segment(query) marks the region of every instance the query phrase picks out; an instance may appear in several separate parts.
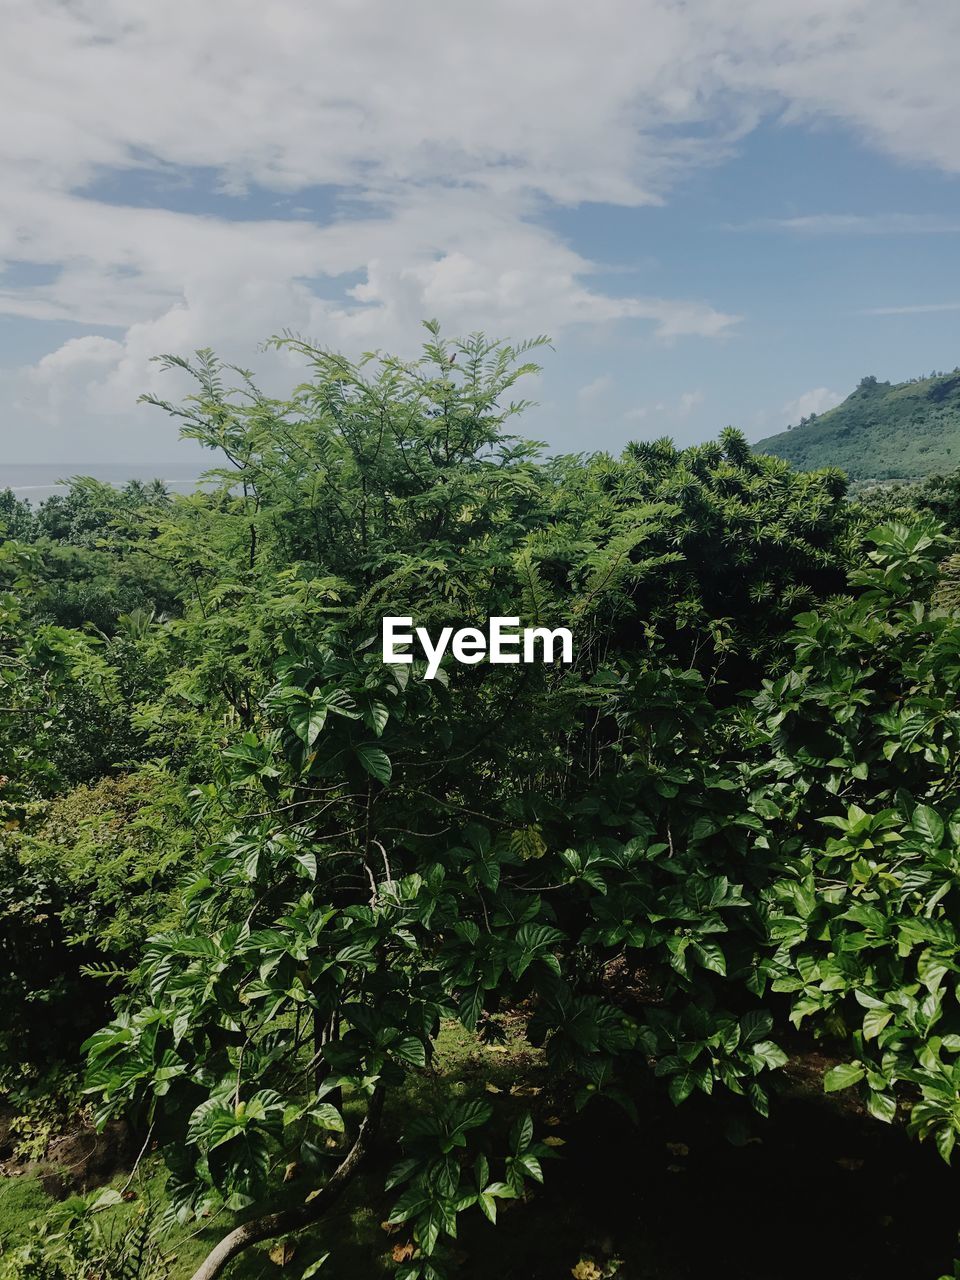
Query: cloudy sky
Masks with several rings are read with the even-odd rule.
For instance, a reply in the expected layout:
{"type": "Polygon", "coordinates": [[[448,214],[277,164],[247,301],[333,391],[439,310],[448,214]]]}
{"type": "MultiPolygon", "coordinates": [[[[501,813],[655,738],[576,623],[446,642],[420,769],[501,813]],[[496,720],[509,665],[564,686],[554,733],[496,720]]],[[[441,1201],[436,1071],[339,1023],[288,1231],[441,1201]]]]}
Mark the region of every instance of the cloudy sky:
{"type": "Polygon", "coordinates": [[[865,372],[894,380],[960,363],[960,74],[960,5],[954,0],[490,0],[477,4],[415,0],[0,0],[0,335],[0,462],[165,464],[183,458],[173,425],[135,400],[143,390],[175,391],[149,357],[206,346],[255,369],[273,392],[294,384],[297,371],[257,345],[284,327],[349,353],[376,346],[413,352],[422,318],[436,316],[454,333],[483,328],[502,336],[553,335],[527,430],[559,449],[617,448],[630,438],[705,439],[732,421],[755,439],[841,399],[865,372]]]}

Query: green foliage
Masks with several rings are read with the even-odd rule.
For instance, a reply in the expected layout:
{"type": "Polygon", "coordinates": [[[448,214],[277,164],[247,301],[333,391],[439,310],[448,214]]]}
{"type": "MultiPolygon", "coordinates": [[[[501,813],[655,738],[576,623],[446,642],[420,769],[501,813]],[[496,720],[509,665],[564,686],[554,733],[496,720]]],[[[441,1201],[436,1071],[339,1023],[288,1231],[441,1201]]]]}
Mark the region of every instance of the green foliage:
{"type": "Polygon", "coordinates": [[[22,541],[30,541],[36,529],[36,513],[29,502],[19,499],[11,489],[0,490],[0,527],[7,538],[22,541]]]}
{"type": "Polygon", "coordinates": [[[159,615],[178,611],[178,583],[149,550],[151,524],[169,507],[169,496],[160,481],[147,485],[134,481],[119,489],[87,477],[74,477],[67,495],[53,495],[35,509],[17,500],[11,492],[0,493],[0,521],[7,537],[31,547],[30,612],[38,620],[75,628],[90,626],[109,636],[117,630],[120,617],[140,611],[159,615]]]}
{"type": "Polygon", "coordinates": [[[893,1120],[902,1099],[912,1132],[934,1138],[942,1155],[948,1159],[960,1128],[957,1060],[960,1042],[956,979],[960,964],[956,929],[960,827],[956,796],[960,724],[954,695],[960,654],[960,629],[956,616],[929,603],[941,541],[933,525],[877,528],[869,566],[853,576],[863,594],[819,614],[801,615],[794,639],[798,662],[793,676],[766,686],[756,703],[762,737],[774,754],[770,767],[784,780],[776,804],[797,831],[778,846],[785,873],[768,894],[770,938],[778,944],[768,969],[774,990],[791,994],[791,1020],[848,1041],[856,1061],[833,1068],[825,1084],[832,1090],[863,1082],[867,1107],[879,1120],[893,1120]]]}
{"type": "Polygon", "coordinates": [[[755,452],[773,454],[804,470],[830,466],[843,469],[854,481],[918,479],[936,472],[953,471],[960,463],[960,369],[947,374],[940,373],[896,385],[866,377],[843,403],[780,434],[755,443],[755,452]]]}
{"type": "Polygon", "coordinates": [[[475,1206],[495,1225],[498,1201],[522,1196],[527,1182],[543,1182],[541,1160],[553,1154],[548,1146],[534,1141],[534,1125],[528,1114],[518,1119],[511,1128],[499,1178],[494,1174],[487,1153],[470,1151],[470,1137],[488,1124],[494,1108],[487,1102],[465,1100],[450,1103],[436,1113],[413,1117],[406,1127],[403,1143],[408,1155],[388,1173],[386,1188],[403,1187],[388,1220],[390,1224],[410,1223],[417,1255],[397,1272],[403,1280],[432,1280],[445,1274],[433,1261],[441,1237],[457,1238],[457,1215],[475,1206]]]}
{"type": "MultiPolygon", "coordinates": [[[[653,1079],[676,1104],[722,1092],[763,1117],[796,1033],[820,1039],[833,1060],[826,1089],[858,1088],[878,1120],[906,1116],[949,1157],[959,1124],[956,914],[959,626],[939,566],[952,546],[936,523],[912,511],[871,531],[836,470],[805,474],[750,450],[739,432],[687,451],[665,441],[628,447],[623,456],[541,459],[538,447],[506,434],[528,351],[476,337],[450,344],[432,326],[420,361],[371,356],[357,365],[288,338],[309,379],[280,402],[207,353],[171,363],[194,378],[196,394],[177,407],[185,434],[228,459],[191,498],[147,505],[139,532],[110,514],[128,556],[149,555],[178,586],[171,617],[133,611],[101,634],[44,623],[28,637],[39,544],[0,546],[7,572],[25,582],[27,609],[8,601],[3,640],[10,700],[42,725],[11,770],[5,908],[23,955],[14,961],[20,1000],[56,1008],[64,948],[94,950],[87,975],[118,976],[113,1017],[87,1040],[87,1091],[101,1118],[123,1111],[153,1140],[170,1170],[170,1214],[185,1224],[222,1211],[294,1231],[357,1166],[385,1099],[431,1069],[442,1023],[487,1033],[503,1011],[523,1009],[527,1035],[579,1108],[611,1106],[636,1121],[640,1079],[653,1079]],[[574,631],[577,660],[568,666],[441,666],[438,677],[380,661],[379,618],[411,614],[419,625],[481,624],[492,614],[574,631]],[[55,920],[53,962],[44,962],[38,917],[55,920]],[[117,736],[89,744],[78,727],[99,719],[117,736]]],[[[551,1146],[499,1102],[468,1096],[439,1100],[401,1123],[390,1218],[413,1232],[405,1280],[449,1275],[459,1215],[527,1195],[551,1146]]]]}
{"type": "Polygon", "coordinates": [[[147,1207],[129,1224],[119,1224],[111,1218],[110,1211],[123,1201],[120,1193],[109,1188],[82,1197],[76,1197],[51,1214],[42,1224],[36,1224],[28,1240],[5,1252],[0,1252],[0,1279],[5,1280],[72,1280],[95,1276],[100,1280],[166,1280],[170,1273],[170,1261],[159,1248],[155,1236],[156,1218],[147,1207]]]}
{"type": "MultiPolygon", "coordinates": [[[[573,1085],[579,1107],[604,1097],[633,1115],[633,1081],[653,1064],[675,1100],[725,1087],[765,1113],[768,1075],[786,1060],[764,1004],[762,887],[771,875],[760,815],[743,810],[743,718],[726,681],[775,658],[796,607],[837,589],[858,530],[837,475],[797,476],[783,463],[753,457],[737,432],[698,450],[634,447],[622,458],[536,460],[535,449],[502,435],[518,352],[477,338],[447,345],[434,334],[420,363],[382,359],[371,372],[297,343],[313,375],[288,404],[265,400],[243,374],[236,396],[209,352],[188,366],[200,389],[181,411],[187,433],[230,457],[220,489],[175,506],[154,544],[195,585],[195,599],[167,633],[178,663],[159,701],[139,714],[166,733],[177,701],[218,712],[222,752],[194,793],[195,818],[222,830],[184,887],[185,921],[151,939],[114,1023],[91,1038],[89,1087],[104,1115],[129,1105],[151,1124],[173,1172],[174,1208],[185,1219],[224,1208],[249,1213],[279,1196],[275,1170],[296,1165],[320,1181],[331,1171],[324,1135],[347,1128],[339,1097],[367,1106],[429,1064],[442,1018],[476,1027],[499,1008],[528,1005],[530,1037],[573,1085]],[[375,622],[384,613],[412,614],[422,625],[502,615],[574,627],[580,651],[576,667],[441,668],[442,680],[425,682],[422,669],[381,665],[375,622]],[[606,974],[618,957],[660,993],[655,1006],[619,1002],[606,974]]],[[[418,1249],[407,1274],[439,1276],[458,1213],[475,1206],[494,1217],[497,1199],[540,1177],[540,1150],[527,1123],[510,1138],[501,1173],[491,1176],[487,1103],[443,1112],[407,1126],[399,1214],[413,1221],[418,1249]]],[[[193,710],[183,733],[212,730],[193,710]]]]}
{"type": "MultiPolygon", "coordinates": [[[[630,445],[619,462],[606,457],[573,461],[563,478],[557,546],[550,548],[551,531],[538,531],[533,546],[544,547],[544,559],[567,557],[587,538],[602,539],[605,550],[630,548],[622,572],[630,580],[629,607],[602,613],[597,620],[618,646],[629,652],[649,639],[659,641],[664,656],[697,669],[715,681],[720,671],[737,688],[747,687],[773,657],[791,619],[804,605],[843,589],[845,568],[862,536],[863,524],[844,500],[847,484],[836,470],[801,475],[774,458],[752,455],[741,433],[728,428],[717,442],[678,451],[669,440],[630,445]]],[[[574,606],[571,614],[580,624],[583,610],[574,606]]]]}
{"type": "Polygon", "coordinates": [[[146,934],[177,916],[179,905],[175,889],[194,844],[172,780],[157,768],[119,777],[108,777],[31,806],[20,823],[9,823],[0,844],[0,1086],[19,1114],[20,1147],[43,1148],[42,1137],[76,1100],[75,1073],[78,1046],[108,1012],[110,988],[125,976],[146,934]]]}

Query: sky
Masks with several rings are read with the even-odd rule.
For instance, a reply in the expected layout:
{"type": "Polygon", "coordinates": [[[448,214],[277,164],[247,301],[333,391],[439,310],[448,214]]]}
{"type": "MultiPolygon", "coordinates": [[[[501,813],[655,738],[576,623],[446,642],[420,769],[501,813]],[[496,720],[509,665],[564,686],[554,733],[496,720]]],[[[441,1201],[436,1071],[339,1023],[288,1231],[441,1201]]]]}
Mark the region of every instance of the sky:
{"type": "Polygon", "coordinates": [[[960,364],[960,4],[953,0],[489,0],[473,5],[425,0],[0,0],[0,463],[173,465],[194,457],[170,418],[136,400],[144,391],[176,399],[185,388],[150,357],[207,347],[254,371],[267,392],[281,396],[301,378],[293,359],[261,345],[284,329],[351,356],[375,347],[413,357],[432,316],[451,334],[480,330],[515,339],[547,332],[554,343],[523,393],[537,401],[522,429],[556,451],[619,450],[630,439],[706,440],[731,423],[755,440],[839,402],[866,373],[895,381],[960,364]]]}

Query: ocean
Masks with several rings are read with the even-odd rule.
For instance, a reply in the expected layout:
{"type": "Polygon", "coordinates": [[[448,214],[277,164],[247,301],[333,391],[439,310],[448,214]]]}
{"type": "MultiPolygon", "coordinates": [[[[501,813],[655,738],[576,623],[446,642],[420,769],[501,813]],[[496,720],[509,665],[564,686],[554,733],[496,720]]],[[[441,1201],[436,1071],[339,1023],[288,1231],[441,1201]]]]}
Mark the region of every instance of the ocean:
{"type": "Polygon", "coordinates": [[[0,491],[10,487],[17,497],[36,505],[52,495],[66,493],[69,487],[66,481],[75,476],[90,476],[107,483],[120,486],[133,479],[146,482],[158,478],[164,481],[172,492],[186,493],[194,489],[200,470],[196,465],[163,463],[149,464],[52,463],[30,464],[7,464],[0,462],[0,491]]]}

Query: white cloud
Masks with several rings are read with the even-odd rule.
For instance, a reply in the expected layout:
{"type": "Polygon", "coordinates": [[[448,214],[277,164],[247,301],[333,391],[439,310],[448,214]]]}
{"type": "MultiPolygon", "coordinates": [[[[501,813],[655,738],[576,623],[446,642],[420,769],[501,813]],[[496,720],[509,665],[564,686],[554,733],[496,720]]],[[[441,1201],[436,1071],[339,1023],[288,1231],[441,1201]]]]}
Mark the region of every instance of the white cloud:
{"type": "Polygon", "coordinates": [[[960,235],[960,221],[933,214],[897,213],[854,214],[817,213],[790,217],[757,219],[731,226],[730,230],[764,230],[783,231],[809,235],[960,235]]]}
{"type": "Polygon", "coordinates": [[[123,350],[122,344],[104,337],[89,335],[84,337],[70,339],[57,349],[43,357],[31,370],[32,377],[38,383],[55,380],[61,370],[66,370],[98,368],[115,362],[123,350]]]}
{"type": "Polygon", "coordinates": [[[212,342],[229,356],[247,362],[261,339],[285,327],[300,331],[324,343],[354,351],[380,345],[403,349],[419,342],[421,319],[436,315],[454,332],[483,327],[516,335],[627,320],[645,320],[664,341],[690,335],[714,337],[730,329],[737,319],[704,303],[610,297],[588,287],[590,264],[556,237],[502,208],[475,201],[468,192],[451,189],[399,201],[387,212],[321,226],[304,220],[234,221],[166,211],[114,206],[69,193],[44,193],[19,200],[0,193],[3,222],[28,260],[62,264],[55,281],[0,294],[0,313],[124,329],[113,368],[104,372],[96,408],[126,409],[158,376],[146,363],[159,351],[186,351],[212,342]],[[357,274],[363,279],[337,297],[336,279],[357,274]],[[314,291],[314,282],[329,276],[333,298],[314,291]]]}
{"type": "Polygon", "coordinates": [[[678,416],[683,417],[687,416],[704,401],[704,393],[700,390],[681,393],[676,411],[678,416]]]}
{"type": "Polygon", "coordinates": [[[948,302],[879,307],[862,309],[859,314],[877,316],[932,314],[960,311],[960,301],[948,302]]]}
{"type": "Polygon", "coordinates": [[[608,375],[602,375],[579,388],[576,399],[582,404],[589,404],[603,397],[613,387],[613,379],[608,375]]]}
{"type": "Polygon", "coordinates": [[[705,396],[701,390],[684,391],[674,400],[667,401],[661,400],[649,405],[632,407],[623,414],[624,422],[637,423],[654,415],[677,422],[687,418],[704,402],[705,396]]]}
{"type": "Polygon", "coordinates": [[[952,0],[926,0],[922,23],[914,0],[698,0],[680,6],[668,0],[610,0],[599,12],[569,0],[496,0],[454,13],[438,0],[396,6],[387,0],[329,0],[323,6],[276,0],[267,9],[251,0],[166,0],[6,0],[3,82],[21,125],[3,138],[3,154],[51,182],[78,183],[99,168],[143,164],[210,167],[235,191],[250,183],[293,192],[323,182],[386,191],[405,181],[469,181],[495,191],[536,191],[556,199],[640,203],[663,197],[677,171],[734,143],[769,107],[785,108],[792,118],[829,117],[854,125],[891,150],[960,170],[955,59],[960,13],[952,0]]]}
{"type": "MultiPolygon", "coordinates": [[[[165,0],[4,0],[4,39],[0,54],[0,103],[9,126],[0,133],[0,262],[50,265],[54,278],[45,284],[0,287],[0,312],[112,331],[106,346],[67,347],[13,381],[46,411],[127,408],[151,379],[150,354],[211,343],[247,363],[255,342],[286,325],[348,349],[409,343],[419,318],[436,314],[451,327],[523,334],[636,322],[664,341],[726,336],[737,321],[721,301],[604,293],[593,265],[547,227],[542,215],[551,204],[597,201],[633,206],[663,202],[688,169],[723,161],[761,118],[838,122],[892,154],[960,173],[960,78],[954,73],[960,11],[954,0],[925,0],[922,22],[914,0],[619,0],[592,7],[565,0],[490,0],[482,6],[452,8],[438,0],[335,0],[308,6],[300,0],[165,0]],[[237,216],[207,217],[165,209],[178,182],[235,194],[237,216]],[[279,196],[298,209],[330,207],[323,216],[263,217],[279,196]],[[107,202],[102,178],[129,203],[107,202]]],[[[914,215],[890,215],[903,230],[923,228],[914,215]]]]}
{"type": "Polygon", "coordinates": [[[802,418],[806,418],[813,414],[820,414],[842,402],[845,397],[825,387],[819,387],[807,391],[784,405],[782,411],[784,418],[784,425],[796,425],[802,418]]]}

